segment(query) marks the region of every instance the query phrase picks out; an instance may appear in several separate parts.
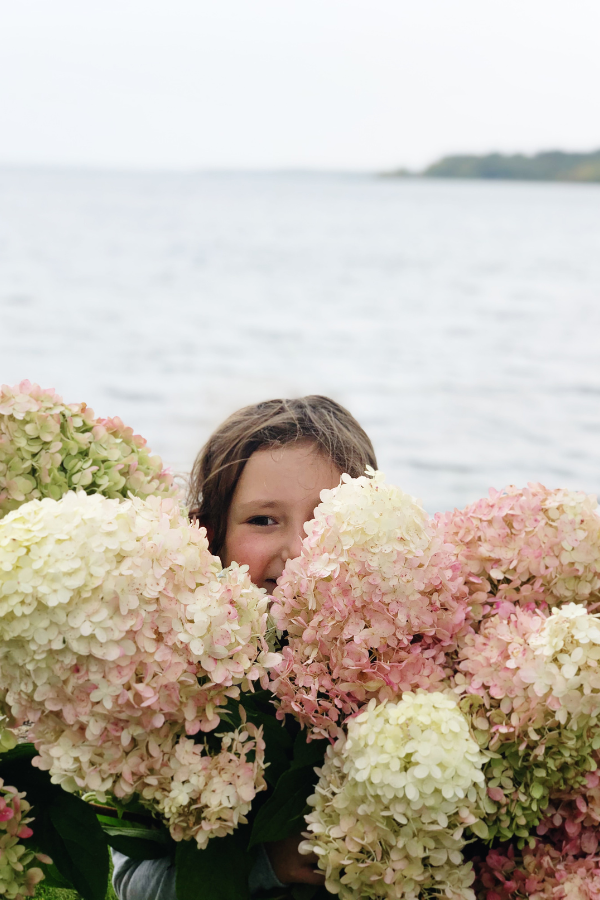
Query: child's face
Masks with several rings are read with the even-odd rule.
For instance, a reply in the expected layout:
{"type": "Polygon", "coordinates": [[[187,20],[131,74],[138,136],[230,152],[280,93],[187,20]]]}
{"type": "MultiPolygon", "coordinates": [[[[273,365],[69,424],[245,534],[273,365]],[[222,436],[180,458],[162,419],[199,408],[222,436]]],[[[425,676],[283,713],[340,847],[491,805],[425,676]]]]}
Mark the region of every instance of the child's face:
{"type": "Polygon", "coordinates": [[[338,486],[341,473],[331,460],[322,454],[312,442],[303,441],[278,448],[269,448],[253,453],[244,468],[234,493],[228,515],[225,545],[223,551],[223,564],[228,565],[233,561],[249,565],[249,574],[253,582],[271,594],[287,560],[300,555],[302,539],[306,536],[302,525],[313,517],[313,511],[320,501],[320,491],[338,486]]]}

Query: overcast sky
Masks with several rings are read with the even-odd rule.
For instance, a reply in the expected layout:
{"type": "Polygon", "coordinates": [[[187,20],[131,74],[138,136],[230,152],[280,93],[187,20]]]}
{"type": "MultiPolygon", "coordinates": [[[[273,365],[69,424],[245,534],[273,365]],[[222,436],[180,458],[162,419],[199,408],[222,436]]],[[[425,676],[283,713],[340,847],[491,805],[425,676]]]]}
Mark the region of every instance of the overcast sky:
{"type": "Polygon", "coordinates": [[[92,0],[0,0],[0,162],[146,168],[282,168],[383,169],[400,166],[419,167],[444,154],[455,152],[530,151],[557,147],[586,150],[600,147],[600,0],[92,0]]]}

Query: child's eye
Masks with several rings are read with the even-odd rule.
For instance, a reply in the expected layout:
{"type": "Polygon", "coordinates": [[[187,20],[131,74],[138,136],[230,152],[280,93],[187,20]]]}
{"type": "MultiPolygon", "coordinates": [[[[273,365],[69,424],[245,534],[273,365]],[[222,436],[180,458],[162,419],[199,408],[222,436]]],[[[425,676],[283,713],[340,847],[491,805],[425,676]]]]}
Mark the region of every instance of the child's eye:
{"type": "Polygon", "coordinates": [[[268,526],[275,525],[276,521],[272,517],[266,516],[254,516],[248,520],[248,524],[251,524],[261,526],[268,526]]]}

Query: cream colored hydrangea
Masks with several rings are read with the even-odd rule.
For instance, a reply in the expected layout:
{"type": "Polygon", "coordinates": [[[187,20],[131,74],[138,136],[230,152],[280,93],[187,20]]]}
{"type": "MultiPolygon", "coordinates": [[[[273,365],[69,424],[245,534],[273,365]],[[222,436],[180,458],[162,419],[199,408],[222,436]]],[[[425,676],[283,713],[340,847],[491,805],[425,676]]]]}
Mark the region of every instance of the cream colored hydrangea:
{"type": "Polygon", "coordinates": [[[308,801],[313,809],[307,817],[310,836],[301,846],[302,852],[316,852],[329,891],[347,900],[361,898],[393,898],[410,900],[438,894],[456,900],[474,900],[472,868],[463,861],[464,828],[477,823],[483,812],[483,756],[470,734],[467,723],[453,698],[441,692],[406,694],[399,703],[369,704],[368,708],[348,725],[348,735],[329,748],[315,793],[308,801]]]}
{"type": "Polygon", "coordinates": [[[484,777],[480,769],[484,761],[478,745],[470,735],[468,723],[459,710],[455,699],[440,692],[428,693],[420,691],[416,693],[405,692],[400,702],[376,705],[372,700],[366,710],[348,723],[348,734],[343,753],[344,759],[343,770],[352,780],[368,783],[370,791],[379,795],[387,802],[395,798],[405,798],[413,808],[421,807],[440,808],[447,803],[463,802],[474,785],[483,783],[484,777]]]}
{"type": "Polygon", "coordinates": [[[527,684],[532,684],[535,694],[540,697],[550,693],[558,702],[554,701],[554,706],[561,705],[556,711],[556,718],[564,725],[570,717],[572,723],[579,715],[592,716],[600,715],[600,615],[589,614],[584,606],[574,603],[570,603],[552,611],[540,630],[532,635],[529,642],[534,651],[536,659],[532,666],[522,668],[519,673],[521,680],[527,684]]]}
{"type": "MultiPolygon", "coordinates": [[[[210,694],[219,695],[230,685],[243,685],[265,673],[262,665],[270,659],[263,639],[269,598],[251,584],[245,570],[235,566],[223,571],[219,560],[210,554],[204,529],[191,526],[174,500],[155,497],[122,501],[82,493],[68,493],[60,500],[31,501],[8,515],[0,524],[0,668],[17,716],[21,711],[19,697],[32,696],[35,701],[48,703],[58,687],[57,678],[67,677],[76,657],[86,658],[98,682],[93,700],[101,699],[106,709],[112,709],[120,692],[112,679],[104,673],[112,668],[97,663],[129,665],[144,654],[162,669],[167,683],[173,683],[193,664],[210,694]]],[[[145,702],[154,695],[149,687],[145,702]]]]}
{"type": "Polygon", "coordinates": [[[124,799],[136,793],[166,819],[174,836],[196,837],[203,846],[210,836],[230,832],[245,813],[254,793],[263,787],[264,756],[260,731],[250,725],[226,739],[216,754],[204,741],[196,744],[186,736],[215,730],[220,724],[219,708],[259,681],[267,683],[266,668],[280,659],[268,649],[265,637],[268,596],[252,584],[245,568],[234,565],[225,570],[209,550],[205,530],[192,525],[174,500],[155,497],[120,500],[71,492],[57,501],[47,498],[26,503],[0,521],[0,680],[10,712],[17,721],[33,721],[31,736],[40,755],[35,762],[68,791],[93,791],[101,799],[110,793],[124,799]],[[202,798],[209,775],[221,800],[214,806],[202,798]],[[172,792],[189,796],[187,802],[169,799],[172,792]]]}
{"type": "Polygon", "coordinates": [[[367,475],[352,479],[348,474],[342,475],[340,486],[334,489],[321,491],[321,502],[315,511],[313,520],[307,524],[307,536],[324,533],[335,519],[338,527],[337,533],[327,531],[329,542],[322,542],[322,550],[332,556],[331,563],[338,564],[344,557],[344,552],[354,547],[368,547],[371,553],[389,554],[400,545],[407,554],[413,555],[425,549],[431,541],[431,529],[428,517],[419,502],[396,486],[387,483],[383,473],[367,466],[367,475]]]}

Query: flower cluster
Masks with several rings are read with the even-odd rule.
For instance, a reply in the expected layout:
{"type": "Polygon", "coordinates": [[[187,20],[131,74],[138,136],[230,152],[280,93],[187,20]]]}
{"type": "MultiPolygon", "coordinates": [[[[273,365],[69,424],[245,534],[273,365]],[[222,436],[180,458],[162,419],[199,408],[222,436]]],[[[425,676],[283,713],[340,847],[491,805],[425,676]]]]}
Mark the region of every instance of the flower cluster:
{"type": "Polygon", "coordinates": [[[491,489],[489,498],[481,499],[464,510],[441,514],[436,517],[447,541],[454,545],[469,589],[471,603],[475,617],[490,611],[498,611],[502,604],[532,604],[552,607],[567,602],[589,603],[593,597],[600,601],[600,519],[595,498],[584,494],[560,489],[550,490],[539,484],[531,484],[523,490],[511,486],[499,492],[491,489]]]}
{"type": "Polygon", "coordinates": [[[22,898],[34,896],[36,886],[44,877],[43,871],[38,866],[30,866],[34,859],[43,863],[50,863],[51,859],[43,854],[36,854],[20,842],[32,836],[33,832],[29,825],[32,819],[26,816],[31,807],[25,798],[25,793],[19,793],[16,788],[4,784],[0,777],[0,896],[6,897],[10,900],[22,900],[22,898]]]}
{"type": "Polygon", "coordinates": [[[14,387],[3,386],[0,390],[0,518],[29,500],[47,497],[57,500],[69,490],[83,490],[89,493],[101,493],[109,497],[127,497],[130,493],[143,497],[150,495],[172,496],[176,493],[171,475],[164,471],[160,458],[151,454],[144,439],[125,426],[119,418],[97,419],[85,403],[67,404],[52,390],[46,390],[25,381],[14,387]]]}
{"type": "Polygon", "coordinates": [[[303,849],[316,851],[330,891],[350,900],[360,897],[470,897],[475,892],[480,900],[600,900],[600,736],[600,595],[600,520],[593,497],[531,484],[524,491],[509,487],[460,511],[436,516],[431,522],[413,500],[370,471],[370,478],[344,479],[338,489],[324,493],[298,559],[288,563],[274,596],[273,619],[288,638],[281,664],[270,677],[283,714],[290,713],[315,736],[338,738],[328,752],[307,820],[311,834],[303,849]],[[494,847],[476,866],[477,879],[462,859],[463,829],[494,847]],[[451,706],[435,705],[439,696],[451,706]]]}
{"type": "Polygon", "coordinates": [[[555,847],[537,840],[534,846],[526,848],[521,855],[512,846],[491,850],[484,859],[475,860],[475,866],[478,877],[478,897],[482,900],[600,900],[600,859],[595,857],[577,858],[559,852],[555,847]]]}
{"type": "Polygon", "coordinates": [[[382,474],[368,469],[369,476],[352,479],[344,474],[338,488],[323,492],[313,520],[305,526],[307,533],[300,557],[288,563],[276,589],[272,615],[278,628],[288,633],[281,666],[277,669],[272,687],[280,702],[280,714],[291,713],[315,735],[339,736],[344,718],[359,711],[373,697],[380,702],[397,697],[404,691],[421,687],[431,689],[443,681],[447,650],[455,646],[457,635],[464,629],[467,610],[466,593],[452,546],[446,545],[416,501],[396,487],[386,484],[382,474]]]}
{"type": "Polygon", "coordinates": [[[595,752],[600,746],[600,735],[596,724],[600,711],[600,616],[590,614],[581,604],[565,604],[546,618],[538,611],[517,609],[506,619],[496,616],[484,621],[478,634],[469,636],[460,654],[459,670],[454,679],[456,692],[466,694],[465,705],[471,709],[479,736],[494,754],[486,768],[489,795],[499,806],[490,818],[493,823],[492,831],[505,841],[515,835],[524,840],[541,820],[550,799],[574,790],[582,792],[587,784],[586,775],[596,770],[595,752]]]}
{"type": "Polygon", "coordinates": [[[220,708],[259,680],[266,684],[266,669],[280,658],[269,653],[265,638],[268,597],[251,583],[245,570],[235,565],[223,571],[219,561],[209,553],[205,530],[189,524],[174,500],[154,497],[121,501],[83,492],[66,494],[61,500],[32,500],[0,521],[0,681],[14,719],[33,721],[32,737],[40,754],[38,763],[66,788],[127,797],[136,791],[152,803],[152,785],[156,785],[156,804],[173,823],[173,836],[192,836],[166,802],[170,790],[188,795],[189,803],[175,801],[203,826],[194,836],[208,839],[242,815],[249,793],[246,754],[255,753],[252,774],[256,790],[262,785],[261,735],[247,727],[229,739],[224,756],[212,763],[207,746],[186,755],[184,736],[213,731],[220,723],[220,708]],[[222,776],[221,799],[210,816],[199,797],[220,794],[217,786],[208,791],[202,779],[217,782],[222,776]],[[233,753],[240,762],[240,792],[228,781],[233,753]],[[161,766],[160,780],[156,774],[157,760],[161,766]]]}
{"type": "Polygon", "coordinates": [[[600,778],[597,771],[587,773],[585,786],[581,792],[571,792],[561,797],[556,795],[543,812],[543,819],[536,829],[536,834],[548,842],[564,855],[579,856],[596,854],[599,846],[600,812],[600,778]]]}
{"type": "Polygon", "coordinates": [[[411,900],[436,893],[462,900],[475,897],[470,888],[474,878],[471,866],[463,861],[464,829],[469,826],[484,837],[486,828],[481,821],[488,801],[482,786],[484,757],[469,732],[468,724],[453,697],[439,692],[428,693],[421,690],[415,693],[407,692],[399,703],[370,701],[366,709],[348,723],[348,734],[329,747],[315,795],[308,799],[313,811],[306,817],[311,837],[300,846],[303,852],[315,852],[325,873],[327,890],[347,900],[357,898],[405,898],[411,900]]]}
{"type": "Polygon", "coordinates": [[[91,733],[91,726],[102,727],[102,720],[89,723],[87,729],[78,726],[78,722],[68,727],[59,716],[46,714],[35,728],[34,735],[40,754],[33,764],[52,773],[52,781],[71,791],[83,788],[106,800],[106,792],[125,802],[135,792],[139,801],[164,821],[175,841],[194,839],[202,850],[211,838],[229,834],[245,819],[256,793],[266,788],[264,752],[265,746],[261,730],[251,723],[244,722],[239,728],[214,735],[210,746],[205,742],[199,743],[181,733],[181,729],[166,721],[161,727],[148,730],[131,722],[124,730],[120,720],[105,718],[108,723],[100,736],[91,733]]]}

